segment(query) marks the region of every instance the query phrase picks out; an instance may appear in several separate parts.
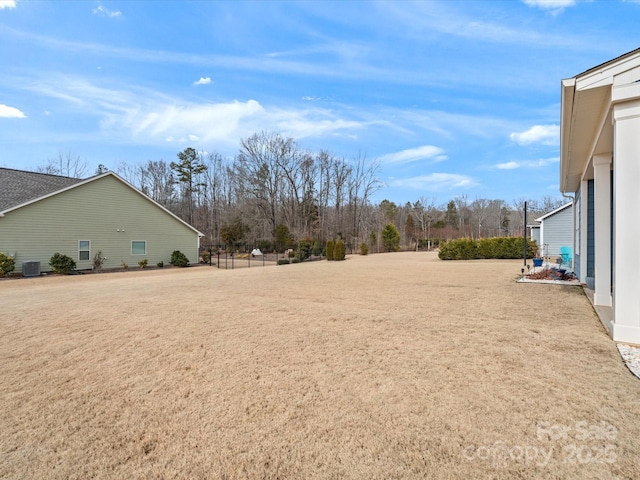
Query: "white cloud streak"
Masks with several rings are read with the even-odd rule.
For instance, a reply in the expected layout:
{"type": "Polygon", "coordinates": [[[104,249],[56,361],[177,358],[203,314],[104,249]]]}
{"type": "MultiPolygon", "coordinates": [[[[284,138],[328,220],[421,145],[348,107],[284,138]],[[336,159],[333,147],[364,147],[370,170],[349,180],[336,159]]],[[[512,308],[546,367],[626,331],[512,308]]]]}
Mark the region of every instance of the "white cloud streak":
{"type": "Polygon", "coordinates": [[[112,18],[120,17],[122,15],[121,11],[117,10],[111,11],[113,10],[110,10],[105,7],[100,3],[97,7],[92,10],[92,13],[96,15],[112,18]]]}
{"type": "Polygon", "coordinates": [[[510,134],[510,139],[519,145],[541,144],[543,145],[554,146],[559,144],[559,140],[560,130],[558,125],[552,125],[536,125],[523,132],[514,132],[510,134]]]}
{"type": "Polygon", "coordinates": [[[113,141],[149,144],[177,143],[197,140],[204,146],[215,143],[217,149],[220,144],[227,146],[237,146],[239,139],[262,130],[276,130],[287,136],[295,138],[336,136],[355,138],[359,130],[374,123],[344,118],[339,113],[328,109],[312,108],[305,109],[265,107],[256,100],[198,103],[162,94],[130,85],[121,85],[118,89],[101,87],[82,79],[69,76],[58,76],[31,83],[25,83],[24,88],[34,93],[66,102],[74,110],[99,119],[100,134],[113,141]]]}
{"type": "Polygon", "coordinates": [[[8,106],[4,104],[0,104],[0,118],[26,118],[26,116],[23,112],[18,109],[14,107],[8,106]]]}
{"type": "Polygon", "coordinates": [[[539,8],[546,10],[561,11],[565,8],[573,6],[576,4],[576,0],[522,0],[527,6],[539,8]]]}
{"type": "Polygon", "coordinates": [[[379,162],[385,164],[403,164],[410,163],[422,160],[426,160],[434,163],[444,161],[448,158],[442,148],[431,145],[426,145],[415,148],[408,149],[379,157],[379,162]]]}
{"type": "Polygon", "coordinates": [[[495,168],[502,170],[511,170],[523,168],[541,168],[559,162],[559,157],[551,157],[553,158],[540,159],[536,160],[516,161],[510,161],[496,164],[495,168]]]}
{"type": "Polygon", "coordinates": [[[16,8],[16,1],[14,0],[0,0],[0,10],[7,8],[10,9],[16,8]]]}
{"type": "Polygon", "coordinates": [[[396,179],[390,182],[390,186],[435,192],[457,189],[464,189],[471,188],[478,185],[472,177],[465,175],[449,173],[430,173],[432,174],[423,175],[401,179],[396,179]]]}

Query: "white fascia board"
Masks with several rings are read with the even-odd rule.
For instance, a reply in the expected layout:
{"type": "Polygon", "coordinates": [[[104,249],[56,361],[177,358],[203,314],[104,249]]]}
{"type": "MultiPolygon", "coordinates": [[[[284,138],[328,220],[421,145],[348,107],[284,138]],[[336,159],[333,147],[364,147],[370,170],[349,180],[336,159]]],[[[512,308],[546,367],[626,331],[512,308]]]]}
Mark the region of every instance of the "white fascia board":
{"type": "Polygon", "coordinates": [[[640,83],[632,83],[630,84],[614,86],[612,89],[612,103],[618,103],[635,99],[640,98],[640,83]]]}
{"type": "Polygon", "coordinates": [[[619,59],[603,65],[599,68],[576,77],[576,88],[580,90],[598,87],[606,85],[612,85],[614,82],[614,77],[639,66],[640,64],[640,52],[637,51],[625,58],[619,59]]]}

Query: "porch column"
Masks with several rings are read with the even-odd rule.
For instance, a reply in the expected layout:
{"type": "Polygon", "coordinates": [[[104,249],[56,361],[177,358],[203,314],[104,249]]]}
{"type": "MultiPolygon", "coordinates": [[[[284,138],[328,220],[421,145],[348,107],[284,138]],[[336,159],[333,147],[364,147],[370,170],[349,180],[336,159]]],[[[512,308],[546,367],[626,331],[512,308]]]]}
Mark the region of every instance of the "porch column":
{"type": "Polygon", "coordinates": [[[588,249],[587,245],[588,211],[588,181],[581,180],[580,197],[579,218],[576,218],[576,224],[579,225],[579,235],[577,235],[576,242],[579,242],[580,265],[579,266],[580,276],[579,280],[583,283],[586,283],[587,271],[587,267],[588,249]]]}
{"type": "Polygon", "coordinates": [[[627,102],[616,104],[613,109],[614,129],[614,208],[614,287],[613,310],[614,315],[613,340],[640,344],[640,223],[639,219],[640,203],[640,123],[640,98],[627,102]]]}
{"type": "Polygon", "coordinates": [[[611,178],[611,167],[612,155],[608,154],[594,155],[593,159],[594,175],[594,269],[595,282],[594,305],[612,306],[611,287],[611,178]]]}

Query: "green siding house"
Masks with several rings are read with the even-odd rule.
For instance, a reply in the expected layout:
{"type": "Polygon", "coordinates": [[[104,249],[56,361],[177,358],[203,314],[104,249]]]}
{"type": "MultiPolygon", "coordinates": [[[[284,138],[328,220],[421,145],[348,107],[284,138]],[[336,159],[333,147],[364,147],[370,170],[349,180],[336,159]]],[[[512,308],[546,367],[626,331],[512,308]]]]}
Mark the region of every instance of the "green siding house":
{"type": "Polygon", "coordinates": [[[22,271],[23,262],[39,261],[41,271],[50,271],[49,260],[56,251],[75,259],[78,269],[91,269],[94,256],[99,250],[105,258],[102,268],[118,268],[123,263],[136,267],[139,260],[147,259],[150,266],[162,261],[167,265],[174,250],[181,250],[193,264],[198,262],[199,240],[203,234],[145,195],[113,172],[108,172],[84,180],[32,172],[0,168],[0,251],[16,258],[16,272],[22,271]]]}

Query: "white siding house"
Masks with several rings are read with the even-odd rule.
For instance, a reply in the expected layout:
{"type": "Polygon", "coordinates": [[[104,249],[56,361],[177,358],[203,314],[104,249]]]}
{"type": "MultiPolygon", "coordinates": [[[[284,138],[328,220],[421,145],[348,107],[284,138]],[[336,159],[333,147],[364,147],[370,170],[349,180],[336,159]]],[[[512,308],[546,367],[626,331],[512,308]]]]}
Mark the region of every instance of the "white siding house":
{"type": "Polygon", "coordinates": [[[640,223],[637,218],[640,207],[640,48],[561,82],[561,128],[560,191],[575,197],[574,269],[582,281],[594,284],[593,301],[597,311],[607,315],[607,319],[603,321],[616,341],[640,344],[640,223]]]}
{"type": "Polygon", "coordinates": [[[23,262],[40,262],[41,271],[50,270],[49,261],[55,252],[70,256],[76,263],[78,269],[92,269],[94,255],[100,251],[105,258],[104,268],[120,267],[123,262],[131,266],[137,266],[138,261],[146,259],[149,265],[155,265],[161,261],[168,265],[174,250],[182,251],[193,264],[198,262],[200,232],[148,197],[114,173],[109,172],[83,180],[4,168],[0,168],[0,251],[15,257],[17,273],[21,271],[23,262]]]}
{"type": "Polygon", "coordinates": [[[541,254],[545,256],[555,257],[559,257],[561,252],[561,247],[569,247],[573,249],[573,220],[572,201],[536,219],[540,223],[539,232],[539,239],[538,244],[541,254]]]}

